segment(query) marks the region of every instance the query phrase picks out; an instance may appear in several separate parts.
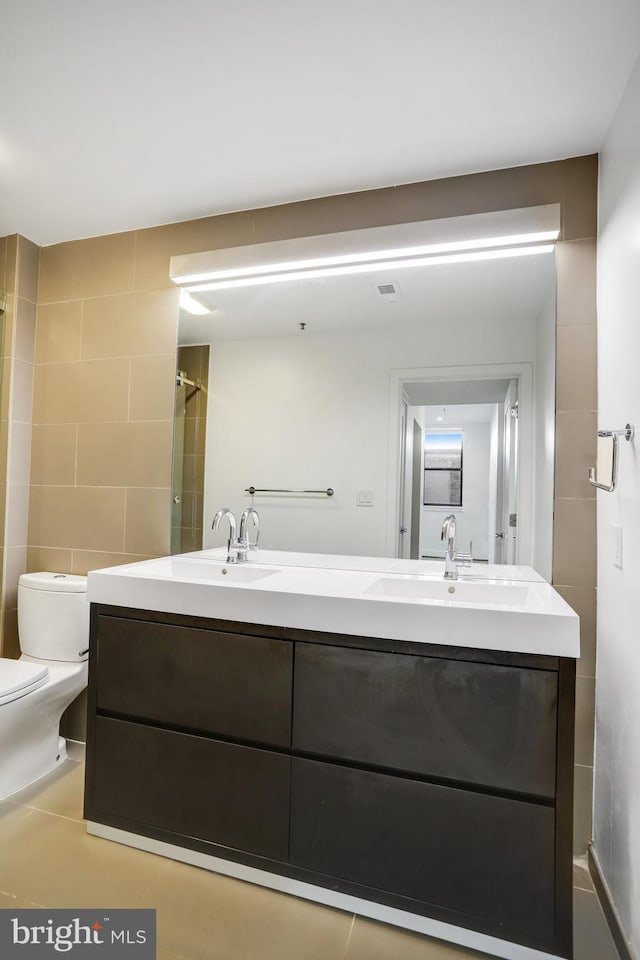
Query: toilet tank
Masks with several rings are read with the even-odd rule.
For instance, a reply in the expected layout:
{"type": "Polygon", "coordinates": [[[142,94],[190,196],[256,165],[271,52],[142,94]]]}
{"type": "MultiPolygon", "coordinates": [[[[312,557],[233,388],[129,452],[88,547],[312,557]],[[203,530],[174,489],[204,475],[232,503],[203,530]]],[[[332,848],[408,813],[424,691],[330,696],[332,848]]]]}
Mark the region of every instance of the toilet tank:
{"type": "Polygon", "coordinates": [[[87,600],[87,577],[47,572],[20,575],[18,589],[18,630],[21,653],[38,659],[73,662],[87,660],[89,641],[89,614],[90,606],[87,600]]]}

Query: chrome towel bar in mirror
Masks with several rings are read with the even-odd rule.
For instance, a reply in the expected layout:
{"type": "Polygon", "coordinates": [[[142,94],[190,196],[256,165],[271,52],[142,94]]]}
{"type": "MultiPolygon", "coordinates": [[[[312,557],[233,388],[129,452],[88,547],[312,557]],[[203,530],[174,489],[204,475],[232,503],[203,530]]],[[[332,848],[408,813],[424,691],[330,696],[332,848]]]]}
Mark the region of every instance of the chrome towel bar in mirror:
{"type": "Polygon", "coordinates": [[[334,496],[334,492],[333,488],[328,488],[320,490],[302,489],[290,489],[268,488],[256,488],[253,486],[244,489],[244,492],[248,493],[252,496],[257,493],[266,493],[301,494],[310,494],[325,495],[328,497],[334,496]]]}

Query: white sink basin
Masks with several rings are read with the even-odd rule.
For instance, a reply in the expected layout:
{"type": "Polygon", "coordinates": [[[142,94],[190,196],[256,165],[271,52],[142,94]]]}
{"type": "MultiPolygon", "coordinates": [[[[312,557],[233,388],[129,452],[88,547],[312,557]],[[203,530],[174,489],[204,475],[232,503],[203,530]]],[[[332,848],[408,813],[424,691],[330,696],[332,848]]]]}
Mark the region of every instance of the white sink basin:
{"type": "Polygon", "coordinates": [[[529,590],[528,585],[521,583],[515,584],[497,583],[489,581],[477,582],[442,580],[427,580],[399,576],[379,578],[366,589],[365,593],[370,595],[461,604],[523,607],[527,602],[529,590]]]}
{"type": "Polygon", "coordinates": [[[216,562],[200,563],[188,560],[170,559],[172,576],[176,576],[182,579],[193,579],[224,584],[252,584],[281,572],[278,567],[260,567],[242,563],[231,564],[216,562]]]}
{"type": "Polygon", "coordinates": [[[116,568],[122,575],[137,578],[141,577],[164,581],[168,584],[174,582],[199,582],[226,585],[250,585],[280,573],[280,569],[274,566],[262,566],[245,563],[228,564],[220,560],[211,560],[199,561],[178,557],[161,558],[116,568]]]}

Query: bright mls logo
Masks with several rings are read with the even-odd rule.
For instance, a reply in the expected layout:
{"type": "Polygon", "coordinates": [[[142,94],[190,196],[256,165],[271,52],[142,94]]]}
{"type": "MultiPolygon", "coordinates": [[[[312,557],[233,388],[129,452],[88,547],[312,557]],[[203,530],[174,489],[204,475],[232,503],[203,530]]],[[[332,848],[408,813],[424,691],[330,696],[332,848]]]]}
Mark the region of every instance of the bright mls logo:
{"type": "Polygon", "coordinates": [[[156,960],[156,910],[135,909],[97,910],[15,910],[5,909],[0,911],[0,957],[4,960],[27,960],[68,955],[74,960],[94,960],[124,958],[128,960],[156,960]]]}

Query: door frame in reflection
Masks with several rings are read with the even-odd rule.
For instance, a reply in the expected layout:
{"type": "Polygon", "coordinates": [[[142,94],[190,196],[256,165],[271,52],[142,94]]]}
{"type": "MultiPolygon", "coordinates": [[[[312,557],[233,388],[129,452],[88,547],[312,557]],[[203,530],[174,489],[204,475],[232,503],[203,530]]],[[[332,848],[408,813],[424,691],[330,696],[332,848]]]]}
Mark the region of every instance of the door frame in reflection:
{"type": "MultiPolygon", "coordinates": [[[[531,362],[509,363],[403,369],[393,369],[390,376],[389,415],[388,507],[386,525],[386,551],[388,556],[402,556],[402,538],[400,528],[406,525],[407,510],[403,508],[402,488],[404,445],[401,423],[403,405],[406,401],[406,386],[422,383],[509,380],[518,380],[519,413],[517,442],[519,468],[517,481],[518,523],[518,540],[512,562],[533,566],[534,478],[535,468],[533,366],[531,362]]],[[[552,538],[552,529],[547,533],[552,538]]],[[[549,467],[553,472],[553,463],[549,467]]]]}

